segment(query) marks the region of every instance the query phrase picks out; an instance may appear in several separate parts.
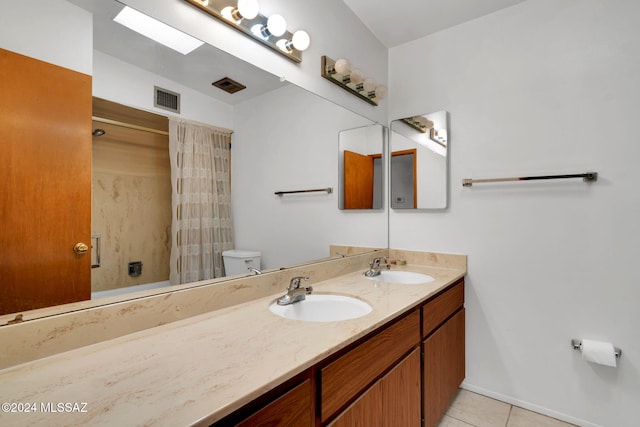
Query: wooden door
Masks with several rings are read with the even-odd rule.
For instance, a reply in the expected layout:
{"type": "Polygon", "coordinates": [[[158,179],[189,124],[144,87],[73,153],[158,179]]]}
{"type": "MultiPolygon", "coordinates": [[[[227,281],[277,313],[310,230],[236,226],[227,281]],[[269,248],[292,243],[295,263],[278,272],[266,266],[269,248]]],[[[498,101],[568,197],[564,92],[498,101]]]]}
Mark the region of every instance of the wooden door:
{"type": "Polygon", "coordinates": [[[11,52],[0,48],[0,187],[0,288],[0,315],[70,302],[90,299],[90,252],[80,256],[74,252],[74,245],[81,241],[90,247],[91,180],[91,76],[86,75],[11,52]]]}
{"type": "Polygon", "coordinates": [[[373,209],[374,169],[373,158],[369,156],[345,150],[344,153],[344,209],[373,209]]]}

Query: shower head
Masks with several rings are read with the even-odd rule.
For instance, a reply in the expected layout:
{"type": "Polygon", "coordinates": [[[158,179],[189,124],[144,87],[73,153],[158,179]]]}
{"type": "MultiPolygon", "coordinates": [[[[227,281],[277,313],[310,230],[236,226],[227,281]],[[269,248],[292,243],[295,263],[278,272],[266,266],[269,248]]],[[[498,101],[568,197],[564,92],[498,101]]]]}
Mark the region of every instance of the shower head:
{"type": "Polygon", "coordinates": [[[101,136],[105,134],[106,132],[105,130],[101,129],[98,128],[98,129],[93,130],[92,135],[95,136],[101,136]]]}

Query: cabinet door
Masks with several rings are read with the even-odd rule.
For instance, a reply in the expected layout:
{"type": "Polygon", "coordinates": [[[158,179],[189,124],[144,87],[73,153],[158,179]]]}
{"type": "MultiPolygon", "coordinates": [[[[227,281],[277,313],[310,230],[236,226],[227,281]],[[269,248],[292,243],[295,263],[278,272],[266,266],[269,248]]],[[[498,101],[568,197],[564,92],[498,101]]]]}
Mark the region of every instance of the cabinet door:
{"type": "Polygon", "coordinates": [[[364,393],[350,406],[337,417],[333,422],[328,425],[331,427],[382,427],[382,405],[383,397],[381,381],[378,381],[364,393]]]}
{"type": "Polygon", "coordinates": [[[306,380],[301,384],[296,387],[243,421],[236,425],[239,427],[256,427],[260,426],[277,427],[311,427],[314,425],[311,384],[310,380],[306,380]]]}
{"type": "Polygon", "coordinates": [[[383,401],[382,402],[382,427],[389,427],[408,426],[406,427],[420,426],[421,422],[420,394],[420,349],[417,348],[401,362],[388,374],[381,380],[383,401]]]}
{"type": "Polygon", "coordinates": [[[420,427],[421,416],[420,409],[420,358],[419,349],[416,349],[400,362],[387,374],[372,386],[355,402],[343,412],[329,425],[332,427],[420,427]]]}
{"type": "Polygon", "coordinates": [[[461,309],[427,339],[423,343],[424,360],[423,379],[424,392],[423,397],[423,409],[426,427],[436,426],[439,420],[449,405],[465,375],[465,310],[461,309]]]}
{"type": "Polygon", "coordinates": [[[387,370],[406,353],[420,344],[420,314],[417,310],[377,334],[327,366],[321,369],[321,418],[323,422],[331,418],[352,399],[364,391],[366,387],[387,370]]]}

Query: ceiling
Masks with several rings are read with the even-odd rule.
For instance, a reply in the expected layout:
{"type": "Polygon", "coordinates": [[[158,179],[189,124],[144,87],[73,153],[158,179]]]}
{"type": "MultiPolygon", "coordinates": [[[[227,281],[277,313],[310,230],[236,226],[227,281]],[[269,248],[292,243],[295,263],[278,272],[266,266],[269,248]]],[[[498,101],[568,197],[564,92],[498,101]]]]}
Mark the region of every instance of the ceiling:
{"type": "Polygon", "coordinates": [[[386,0],[343,0],[347,5],[385,46],[390,48],[463,23],[525,1],[526,0],[401,0],[393,2],[386,0]]]}
{"type": "MultiPolygon", "coordinates": [[[[158,44],[114,22],[113,19],[122,8],[122,4],[115,0],[67,0],[72,3],[92,13],[94,17],[94,48],[111,56],[210,96],[230,105],[234,105],[282,86],[279,78],[206,44],[186,56],[158,44]],[[212,82],[228,77],[248,87],[231,95],[212,86],[212,82]]],[[[390,8],[388,0],[343,0],[385,46],[392,47],[459,24],[516,4],[526,0],[398,0],[390,8]]],[[[174,87],[164,88],[175,92],[174,87]]]]}
{"type": "MultiPolygon", "coordinates": [[[[237,104],[284,85],[278,77],[207,44],[203,45],[187,55],[183,55],[159,44],[113,21],[114,17],[122,10],[123,4],[113,0],[66,0],[94,14],[93,15],[94,35],[94,49],[150,72],[159,75],[230,105],[237,104]],[[228,77],[248,87],[234,94],[230,94],[213,86],[212,82],[228,77]]],[[[164,89],[178,91],[172,86],[164,89]]]]}

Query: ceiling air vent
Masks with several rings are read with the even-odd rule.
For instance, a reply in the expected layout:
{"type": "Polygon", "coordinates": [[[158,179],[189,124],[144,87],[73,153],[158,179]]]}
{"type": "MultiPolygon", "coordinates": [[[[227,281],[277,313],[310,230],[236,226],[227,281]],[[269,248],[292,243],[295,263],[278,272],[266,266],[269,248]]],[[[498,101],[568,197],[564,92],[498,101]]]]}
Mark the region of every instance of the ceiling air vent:
{"type": "Polygon", "coordinates": [[[224,78],[212,83],[212,85],[227,92],[231,94],[235,93],[246,88],[247,87],[227,77],[224,78]]]}
{"type": "Polygon", "coordinates": [[[160,108],[177,113],[180,113],[180,94],[175,92],[170,91],[156,86],[154,86],[154,106],[160,108]]]}

